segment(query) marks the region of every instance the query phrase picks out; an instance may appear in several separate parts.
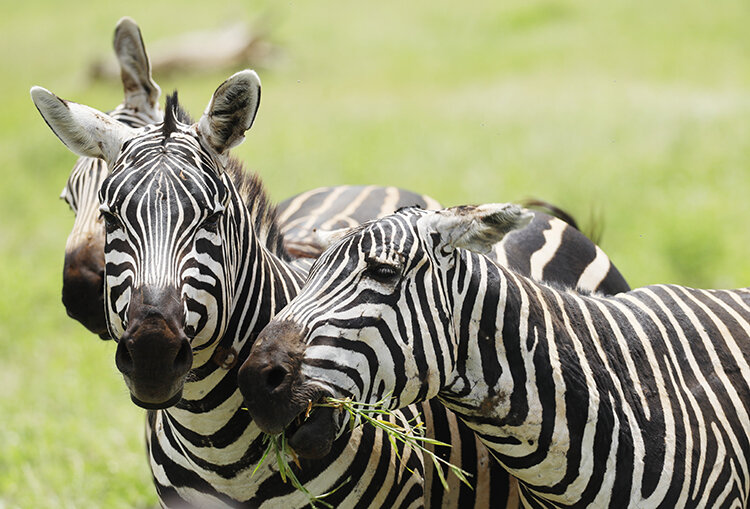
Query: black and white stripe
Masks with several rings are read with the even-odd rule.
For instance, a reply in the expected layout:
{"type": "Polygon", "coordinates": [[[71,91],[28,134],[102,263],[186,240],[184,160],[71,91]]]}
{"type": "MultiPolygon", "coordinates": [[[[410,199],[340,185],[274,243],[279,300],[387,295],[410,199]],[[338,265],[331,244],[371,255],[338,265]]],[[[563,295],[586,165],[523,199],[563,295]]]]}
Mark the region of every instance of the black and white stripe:
{"type": "MultiPolygon", "coordinates": [[[[158,105],[160,89],[152,79],[149,60],[143,42],[140,30],[132,19],[125,17],[118,22],[115,30],[113,44],[116,56],[120,65],[124,95],[123,102],[108,113],[110,117],[130,127],[137,128],[161,122],[163,115],[158,105]]],[[[107,165],[103,160],[96,158],[80,157],[73,168],[60,196],[77,216],[66,246],[66,251],[76,248],[90,236],[100,235],[102,225],[99,215],[99,206],[98,193],[102,182],[108,173],[107,165]]]]}
{"type": "MultiPolygon", "coordinates": [[[[224,503],[234,504],[301,507],[307,504],[307,497],[281,481],[270,461],[251,476],[264,451],[261,433],[243,409],[236,382],[237,358],[245,358],[256,332],[298,291],[303,274],[287,260],[271,209],[256,177],[241,180],[232,160],[226,162],[230,169],[220,168],[191,131],[191,126],[174,119],[174,126],[150,128],[123,148],[113,173],[102,188],[102,206],[109,223],[106,249],[108,302],[113,337],[122,337],[128,328],[129,291],[144,286],[178,286],[184,309],[184,327],[192,347],[193,366],[184,383],[181,399],[175,406],[150,411],[148,445],[157,489],[165,505],[184,503],[201,507],[224,503]]],[[[381,434],[365,431],[337,443],[332,454],[324,460],[303,461],[302,479],[312,493],[326,493],[351,477],[349,485],[326,500],[340,506],[355,506],[357,493],[368,492],[373,503],[413,508],[422,504],[421,459],[408,451],[394,450],[381,434]],[[404,455],[405,465],[415,470],[416,476],[403,469],[397,455],[404,455]]],[[[223,133],[218,131],[213,143],[219,143],[223,133]]],[[[168,113],[176,106],[168,102],[168,113]]]]}
{"type": "MultiPolygon", "coordinates": [[[[110,331],[119,340],[117,360],[136,402],[151,409],[147,434],[152,471],[164,504],[185,503],[198,506],[233,503],[301,506],[307,499],[280,480],[268,466],[249,478],[263,451],[258,428],[241,409],[242,399],[236,387],[237,359],[244,359],[258,331],[297,293],[304,272],[287,258],[274,216],[257,179],[243,177],[221,149],[222,138],[229,145],[241,137],[225,126],[214,129],[210,122],[189,125],[173,114],[175,101],[168,105],[164,124],[135,130],[116,125],[86,107],[65,102],[38,88],[31,94],[50,125],[70,125],[71,115],[80,122],[80,128],[102,138],[95,144],[75,147],[82,153],[104,157],[114,168],[101,190],[101,210],[107,223],[107,306],[110,331]],[[142,320],[160,328],[160,335],[182,337],[189,346],[191,364],[185,376],[177,374],[162,387],[154,388],[154,369],[148,369],[149,383],[141,383],[131,372],[137,356],[147,358],[147,366],[169,353],[177,364],[184,365],[184,347],[161,346],[158,355],[145,356],[130,348],[133,338],[152,338],[139,324],[142,320]]],[[[351,476],[352,484],[332,496],[330,502],[343,507],[363,504],[411,507],[426,503],[448,507],[491,507],[509,500],[509,477],[491,463],[486,471],[487,453],[449,412],[431,402],[430,416],[438,437],[455,445],[450,457],[466,469],[477,473],[477,490],[455,489],[448,496],[428,483],[432,472],[427,469],[427,496],[422,499],[421,458],[408,452],[393,450],[378,432],[356,430],[348,440],[336,440],[328,457],[305,464],[302,474],[313,494],[324,492],[351,476]],[[399,454],[416,474],[404,470],[399,454]]],[[[211,104],[230,118],[234,129],[247,130],[253,118],[224,103],[233,97],[254,109],[258,100],[243,95],[251,92],[254,73],[243,71],[218,88],[211,104]]],[[[68,145],[77,143],[74,133],[55,131],[68,145]]],[[[226,120],[210,110],[203,119],[226,120]]]]}
{"type": "MultiPolygon", "coordinates": [[[[527,507],[747,507],[750,494],[750,290],[700,290],[668,285],[650,286],[612,297],[582,295],[540,284],[467,249],[485,252],[499,237],[531,220],[518,206],[490,205],[432,211],[406,210],[354,230],[329,248],[315,263],[303,291],[263,330],[241,372],[241,380],[260,376],[255,367],[268,361],[277,362],[293,351],[303,376],[276,383],[286,389],[273,397],[295,401],[295,392],[329,394],[372,403],[392,391],[396,408],[435,396],[470,426],[491,450],[500,464],[519,479],[522,504],[527,507]]],[[[283,426],[299,409],[280,410],[263,416],[272,426],[283,426]]],[[[266,396],[257,385],[240,386],[250,400],[266,396]]]]}
{"type": "MultiPolygon", "coordinates": [[[[567,221],[543,212],[532,210],[535,218],[527,228],[513,232],[494,246],[489,256],[502,265],[538,280],[584,291],[611,294],[629,291],[629,285],[605,253],[594,243],[567,221]]],[[[316,257],[320,247],[313,230],[329,230],[348,229],[376,217],[381,217],[401,208],[413,206],[429,209],[441,209],[441,205],[429,196],[412,193],[393,187],[361,186],[339,186],[320,188],[305,192],[284,201],[279,206],[279,221],[286,241],[292,245],[312,246],[316,257]]]]}

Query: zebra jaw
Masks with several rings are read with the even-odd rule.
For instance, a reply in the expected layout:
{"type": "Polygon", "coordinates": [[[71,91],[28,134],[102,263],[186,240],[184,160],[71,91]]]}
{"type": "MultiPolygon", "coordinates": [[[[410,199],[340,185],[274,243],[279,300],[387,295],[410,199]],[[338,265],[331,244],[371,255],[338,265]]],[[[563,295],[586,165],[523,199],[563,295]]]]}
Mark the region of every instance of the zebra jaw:
{"type": "Polygon", "coordinates": [[[182,398],[182,389],[180,389],[173,397],[166,401],[161,403],[149,403],[139,400],[131,391],[130,395],[131,401],[138,406],[144,409],[149,410],[160,410],[172,407],[182,398]]]}
{"type": "Polygon", "coordinates": [[[343,412],[336,408],[315,406],[319,402],[332,395],[330,391],[311,383],[302,372],[302,363],[305,347],[301,340],[301,333],[292,322],[281,322],[272,328],[263,330],[254,343],[250,354],[240,369],[238,375],[238,384],[248,410],[256,425],[264,432],[272,435],[284,432],[288,438],[288,443],[300,457],[311,459],[321,458],[330,452],[333,443],[344,427],[340,422],[343,412]]]}
{"type": "Polygon", "coordinates": [[[310,400],[307,409],[300,413],[284,431],[287,435],[289,444],[298,456],[307,459],[319,459],[325,457],[330,451],[337,435],[336,415],[340,410],[330,407],[320,407],[312,408],[312,400],[310,400]]]}

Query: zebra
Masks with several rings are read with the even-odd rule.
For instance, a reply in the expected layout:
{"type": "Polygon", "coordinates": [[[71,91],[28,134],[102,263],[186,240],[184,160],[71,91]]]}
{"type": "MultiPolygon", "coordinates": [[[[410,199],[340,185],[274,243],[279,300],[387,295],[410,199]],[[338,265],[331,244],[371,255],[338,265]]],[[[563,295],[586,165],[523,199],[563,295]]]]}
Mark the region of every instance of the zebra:
{"type": "MultiPolygon", "coordinates": [[[[106,163],[102,159],[82,156],[76,162],[60,196],[69,206],[75,215],[74,224],[66,242],[63,273],[62,301],[69,316],[103,339],[109,339],[104,312],[103,288],[104,268],[104,225],[99,213],[98,192],[104,179],[109,173],[106,163]]],[[[114,34],[113,46],[120,66],[124,95],[122,103],[109,113],[112,118],[131,127],[139,127],[160,122],[163,116],[158,104],[161,91],[152,78],[150,64],[139,27],[132,18],[124,17],[117,23],[114,34]]]]}
{"type": "MultiPolygon", "coordinates": [[[[251,414],[261,428],[278,430],[321,398],[331,395],[371,403],[389,395],[392,409],[435,397],[467,423],[488,447],[499,464],[519,480],[522,505],[532,507],[748,507],[750,481],[750,290],[700,290],[671,285],[652,285],[614,296],[586,295],[540,283],[496,264],[483,255],[498,239],[532,219],[518,205],[492,204],[431,211],[408,209],[356,228],[336,242],[314,264],[303,290],[262,331],[240,371],[239,383],[251,414]]],[[[330,424],[340,430],[342,415],[330,424]]]]}
{"type": "MultiPolygon", "coordinates": [[[[75,214],[75,222],[66,242],[63,275],[62,301],[69,316],[103,339],[110,339],[106,325],[103,285],[104,269],[104,225],[99,210],[98,192],[109,171],[105,162],[100,158],[80,157],[76,162],[60,196],[75,214]]],[[[381,217],[404,206],[413,205],[434,209],[440,208],[440,204],[429,196],[393,187],[383,188],[376,186],[338,186],[311,190],[286,200],[277,206],[286,251],[297,256],[314,257],[322,252],[322,247],[311,233],[317,228],[329,229],[333,227],[351,226],[376,217],[381,217]]],[[[127,16],[117,22],[114,34],[113,45],[120,68],[124,94],[123,103],[107,114],[131,127],[140,127],[161,122],[163,114],[158,105],[161,90],[152,77],[151,66],[140,29],[135,21],[127,16]]],[[[242,169],[238,166],[230,166],[229,175],[238,182],[243,180],[242,169]]]]}
{"type": "MultiPolygon", "coordinates": [[[[119,340],[115,359],[136,404],[148,408],[147,445],[157,490],[164,505],[180,502],[202,506],[221,503],[306,505],[306,499],[281,482],[267,466],[248,479],[263,453],[259,429],[243,409],[236,379],[238,360],[246,357],[257,333],[297,293],[306,272],[286,257],[278,225],[257,176],[236,183],[229,175],[234,162],[225,152],[241,140],[254,118],[260,90],[257,76],[251,71],[242,71],[221,84],[198,123],[192,124],[180,114],[174,95],[168,101],[164,123],[136,130],[117,124],[89,107],[63,101],[40,87],[31,90],[35,104],[57,135],[78,153],[105,158],[113,170],[101,188],[101,210],[106,226],[106,295],[110,333],[119,340]]],[[[377,505],[420,505],[418,481],[395,471],[397,452],[407,461],[417,461],[403,451],[393,451],[379,435],[359,430],[348,440],[320,444],[335,449],[325,460],[305,464],[306,479],[317,494],[345,480],[345,472],[357,483],[332,495],[331,501],[343,507],[359,501],[377,505]]],[[[467,437],[452,454],[463,460],[463,468],[476,472],[477,491],[456,489],[445,495],[425,471],[428,505],[487,507],[512,495],[509,477],[493,464],[482,469],[487,452],[442,406],[431,403],[423,407],[440,435],[467,437]]],[[[301,439],[295,446],[298,453],[321,454],[301,439]]],[[[509,241],[503,256],[510,258],[521,248],[509,241]]],[[[317,427],[306,424],[296,434],[316,433],[317,427]]]]}
{"type": "MultiPolygon", "coordinates": [[[[164,123],[137,131],[126,128],[90,108],[63,101],[41,89],[32,90],[33,99],[54,131],[81,154],[104,157],[113,169],[102,188],[102,196],[124,182],[163,182],[162,159],[147,161],[146,151],[168,147],[177,170],[173,184],[188,182],[192,186],[181,214],[192,213],[196,198],[214,200],[210,209],[201,210],[199,233],[193,237],[192,260],[181,265],[182,275],[192,286],[181,286],[187,295],[163,299],[165,289],[140,285],[141,266],[128,273],[126,258],[135,254],[122,251],[129,234],[113,215],[111,203],[103,199],[102,211],[107,229],[107,292],[111,334],[119,340],[116,358],[134,402],[148,408],[147,447],[156,486],[162,504],[207,507],[222,505],[303,507],[309,500],[284,482],[267,463],[251,476],[264,454],[263,438],[244,410],[236,384],[237,360],[246,356],[253,337],[302,285],[302,272],[286,258],[274,215],[257,176],[238,181],[227,176],[235,162],[226,158],[225,150],[250,126],[259,94],[256,74],[248,72],[237,74],[219,87],[203,119],[207,123],[200,143],[194,133],[200,124],[186,125],[177,110],[175,95],[168,102],[164,123]],[[208,143],[219,143],[223,122],[215,113],[225,111],[230,99],[244,103],[248,114],[238,121],[221,151],[208,143]],[[74,144],[89,142],[93,138],[74,134],[93,124],[104,137],[83,147],[74,144]],[[176,378],[181,386],[176,397],[159,393],[162,384],[170,391],[176,378]],[[161,371],[166,383],[140,376],[143,371],[161,371]],[[227,262],[219,273],[205,254],[227,262]],[[224,252],[218,253],[213,245],[220,230],[224,252]],[[130,324],[142,323],[144,334],[132,334],[130,324]],[[115,151],[110,144],[115,133],[115,143],[128,145],[115,151]],[[124,142],[121,134],[142,135],[124,142]],[[128,304],[127,316],[117,307],[128,304]],[[250,197],[246,206],[241,197],[250,197]]],[[[367,506],[422,507],[422,459],[408,450],[396,449],[379,433],[353,431],[351,438],[334,443],[334,452],[323,460],[303,460],[300,479],[316,494],[347,481],[347,489],[337,491],[327,500],[340,507],[367,506]]],[[[167,278],[171,272],[162,265],[148,277],[167,278]]],[[[144,247],[169,255],[162,245],[144,247]]],[[[148,224],[164,225],[151,217],[148,224]]],[[[130,226],[139,227],[136,217],[130,226]]],[[[164,186],[158,192],[173,190],[164,186]]]]}
{"type": "MultiPolygon", "coordinates": [[[[524,229],[511,232],[494,246],[490,255],[496,262],[536,279],[587,292],[615,294],[630,290],[628,283],[603,250],[582,233],[572,217],[555,206],[539,200],[529,200],[527,204],[533,216],[531,223],[524,229]]],[[[375,217],[382,217],[400,208],[394,199],[399,189],[370,186],[356,186],[356,193],[344,186],[313,189],[280,203],[279,218],[282,231],[291,244],[300,244],[302,251],[310,249],[316,258],[328,242],[349,229],[375,217]],[[326,239],[321,239],[312,233],[316,230],[323,230],[326,239]],[[370,202],[376,205],[383,202],[389,206],[364,207],[370,202]]],[[[421,195],[426,206],[401,199],[400,203],[431,209],[441,209],[441,204],[425,195],[421,195]]]]}

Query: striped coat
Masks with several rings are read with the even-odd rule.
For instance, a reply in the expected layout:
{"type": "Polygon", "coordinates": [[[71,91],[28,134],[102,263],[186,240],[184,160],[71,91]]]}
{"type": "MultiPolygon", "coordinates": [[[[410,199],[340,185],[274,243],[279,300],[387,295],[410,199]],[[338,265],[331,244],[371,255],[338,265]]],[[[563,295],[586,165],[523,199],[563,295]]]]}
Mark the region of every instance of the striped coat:
{"type": "Polygon", "coordinates": [[[240,372],[241,389],[255,418],[272,427],[282,427],[302,409],[275,406],[275,398],[297,401],[297,394],[315,395],[312,401],[330,394],[371,403],[392,392],[394,408],[435,396],[472,428],[493,453],[498,462],[519,480],[522,504],[533,507],[748,507],[750,482],[750,290],[697,290],[676,286],[651,286],[612,297],[587,296],[537,283],[469,250],[486,252],[497,239],[531,219],[516,206],[488,205],[427,212],[410,209],[358,228],[334,244],[315,264],[303,290],[262,332],[240,372]],[[273,393],[261,381],[281,363],[287,367],[287,377],[276,377],[273,393]],[[257,409],[257,399],[266,398],[266,407],[257,409]]]}
{"type": "MultiPolygon", "coordinates": [[[[238,360],[245,357],[256,334],[298,289],[302,279],[299,264],[289,264],[276,220],[257,179],[242,180],[216,143],[232,144],[240,135],[206,124],[214,115],[209,115],[196,125],[182,124],[174,99],[163,124],[132,132],[83,106],[67,103],[37,88],[32,95],[51,126],[60,120],[67,127],[71,116],[100,124],[93,132],[110,135],[94,145],[80,147],[82,154],[98,153],[113,165],[113,171],[102,186],[101,199],[107,234],[107,305],[110,332],[119,339],[116,361],[136,403],[151,410],[149,422],[149,451],[157,487],[165,503],[211,504],[240,502],[249,506],[264,503],[297,505],[306,498],[285,485],[266,466],[250,484],[247,475],[259,461],[263,448],[258,430],[242,411],[234,381],[238,360]],[[215,153],[203,151],[207,145],[216,149],[215,153]]],[[[368,430],[336,444],[327,463],[315,463],[305,469],[318,493],[341,483],[346,473],[356,480],[356,489],[331,497],[345,506],[364,499],[376,506],[392,499],[405,507],[421,503],[419,476],[406,476],[397,455],[418,463],[411,468],[418,474],[422,471],[417,458],[395,449],[368,430]],[[368,477],[373,462],[385,465],[368,477]],[[363,493],[381,493],[365,499],[363,493]]],[[[460,490],[457,497],[430,492],[448,506],[476,498],[477,506],[508,497],[508,476],[482,475],[475,495],[460,490]]],[[[464,468],[480,470],[486,453],[476,447],[472,440],[461,447],[464,468]]],[[[445,420],[449,438],[462,428],[438,406],[431,411],[433,423],[445,420]]],[[[220,87],[211,104],[234,96],[224,92],[238,82],[244,87],[250,73],[241,73],[220,87]]],[[[82,139],[62,129],[56,132],[69,144],[79,143],[82,139]]]]}

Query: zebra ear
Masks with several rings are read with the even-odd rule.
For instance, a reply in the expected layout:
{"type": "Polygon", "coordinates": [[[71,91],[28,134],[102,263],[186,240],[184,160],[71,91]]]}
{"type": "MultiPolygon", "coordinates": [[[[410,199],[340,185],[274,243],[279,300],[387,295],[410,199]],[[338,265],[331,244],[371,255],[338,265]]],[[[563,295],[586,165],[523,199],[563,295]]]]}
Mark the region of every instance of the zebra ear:
{"type": "Polygon", "coordinates": [[[120,67],[124,93],[124,105],[137,111],[150,112],[154,114],[158,113],[158,102],[161,92],[160,88],[153,80],[151,74],[151,66],[145,48],[140,30],[135,21],[128,17],[123,17],[118,22],[115,31],[113,45],[120,67]]]}
{"type": "Polygon", "coordinates": [[[245,70],[235,74],[229,78],[216,89],[210,102],[198,123],[198,132],[202,139],[220,155],[244,141],[244,134],[252,125],[259,106],[261,85],[260,80],[256,73],[251,70],[245,70]]]}
{"type": "Polygon", "coordinates": [[[461,248],[480,253],[487,253],[491,251],[494,244],[502,240],[505,235],[514,230],[522,228],[528,224],[534,217],[532,213],[515,204],[486,204],[477,206],[460,206],[441,210],[429,216],[432,229],[440,233],[441,243],[452,248],[461,248]]]}
{"type": "Polygon", "coordinates": [[[32,100],[48,125],[63,143],[73,152],[80,156],[102,158],[111,166],[114,162],[124,141],[135,135],[135,130],[90,107],[61,99],[44,88],[34,86],[30,91],[32,100]]]}

